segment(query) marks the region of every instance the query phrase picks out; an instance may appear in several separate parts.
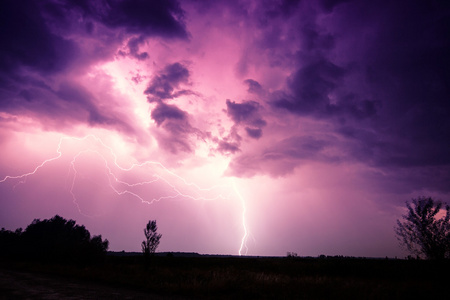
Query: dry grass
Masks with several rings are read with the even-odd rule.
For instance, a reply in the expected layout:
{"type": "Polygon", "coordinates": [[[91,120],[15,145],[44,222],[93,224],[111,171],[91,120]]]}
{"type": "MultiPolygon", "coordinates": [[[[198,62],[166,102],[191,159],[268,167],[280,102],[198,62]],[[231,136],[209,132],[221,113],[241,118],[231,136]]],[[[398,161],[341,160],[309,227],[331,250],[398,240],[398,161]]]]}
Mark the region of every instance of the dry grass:
{"type": "Polygon", "coordinates": [[[8,267],[43,273],[114,286],[120,286],[142,292],[147,292],[167,297],[176,297],[198,299],[245,299],[273,299],[277,298],[298,299],[400,299],[423,297],[428,298],[447,296],[442,287],[449,281],[448,272],[449,262],[360,259],[341,258],[323,259],[291,258],[238,258],[198,257],[194,258],[178,257],[155,257],[148,265],[139,256],[135,257],[109,257],[105,263],[86,267],[21,263],[9,264],[8,267]]]}

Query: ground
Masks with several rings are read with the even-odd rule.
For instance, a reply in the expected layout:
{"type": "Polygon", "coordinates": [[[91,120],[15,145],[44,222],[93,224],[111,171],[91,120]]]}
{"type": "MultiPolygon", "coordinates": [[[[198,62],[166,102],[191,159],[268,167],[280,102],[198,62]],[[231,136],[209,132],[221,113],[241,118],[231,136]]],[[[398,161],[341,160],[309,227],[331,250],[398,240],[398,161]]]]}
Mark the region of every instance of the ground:
{"type": "Polygon", "coordinates": [[[157,300],[168,299],[180,299],[171,297],[170,298],[119,287],[115,287],[94,283],[90,283],[83,281],[40,274],[32,272],[0,269],[0,299],[74,299],[145,299],[153,299],[157,300]]]}
{"type": "Polygon", "coordinates": [[[328,257],[313,258],[221,257],[194,256],[190,257],[154,257],[150,260],[145,260],[140,254],[129,256],[107,256],[105,261],[90,265],[81,265],[24,261],[0,261],[0,299],[202,299],[359,299],[436,299],[449,297],[445,288],[450,278],[447,271],[450,266],[450,261],[433,261],[328,257]]]}

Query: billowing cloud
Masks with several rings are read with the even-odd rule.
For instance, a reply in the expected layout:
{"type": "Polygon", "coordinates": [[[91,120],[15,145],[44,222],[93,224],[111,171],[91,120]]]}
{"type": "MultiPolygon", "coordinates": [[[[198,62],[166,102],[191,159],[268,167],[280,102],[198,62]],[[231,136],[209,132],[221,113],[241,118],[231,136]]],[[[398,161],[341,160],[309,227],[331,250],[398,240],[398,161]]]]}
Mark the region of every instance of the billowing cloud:
{"type": "Polygon", "coordinates": [[[308,136],[297,136],[293,135],[288,138],[276,141],[256,155],[254,154],[243,154],[232,161],[230,171],[236,173],[229,173],[238,176],[253,176],[259,173],[268,173],[275,177],[284,176],[293,172],[295,168],[310,161],[322,162],[334,164],[339,163],[343,158],[334,151],[333,137],[326,136],[319,138],[308,136]]]}
{"type": "Polygon", "coordinates": [[[237,103],[233,101],[228,100],[226,101],[227,109],[227,115],[234,121],[236,125],[247,125],[245,129],[247,133],[250,137],[258,139],[262,136],[262,127],[267,125],[266,121],[261,118],[260,112],[261,108],[258,102],[252,101],[245,101],[241,103],[237,103]]]}
{"type": "Polygon", "coordinates": [[[163,124],[164,121],[169,120],[176,120],[185,121],[187,118],[187,114],[174,105],[169,105],[162,103],[158,103],[155,109],[152,111],[151,116],[158,126],[162,124],[163,124]]]}
{"type": "Polygon", "coordinates": [[[239,146],[240,146],[239,142],[229,142],[225,140],[222,140],[218,142],[217,151],[224,155],[235,154],[235,153],[240,151],[239,146]]]}
{"type": "Polygon", "coordinates": [[[191,126],[188,113],[174,104],[168,104],[164,101],[177,98],[183,95],[191,93],[191,91],[179,89],[181,85],[189,83],[189,71],[182,63],[178,63],[169,64],[157,74],[153,76],[144,92],[149,103],[156,103],[150,114],[151,118],[162,131],[160,130],[155,130],[155,136],[160,146],[165,149],[167,149],[172,153],[177,155],[180,151],[189,153],[193,151],[195,147],[193,140],[202,135],[201,131],[191,126]]]}
{"type": "Polygon", "coordinates": [[[291,99],[280,99],[275,101],[273,105],[301,115],[302,114],[310,114],[315,112],[324,113],[332,109],[332,105],[329,100],[329,95],[334,92],[338,85],[339,81],[343,76],[344,70],[333,64],[324,60],[306,65],[296,72],[292,77],[288,79],[288,85],[293,94],[291,99]]]}
{"type": "Polygon", "coordinates": [[[263,91],[262,86],[256,81],[251,79],[247,79],[244,81],[248,86],[248,92],[254,94],[259,94],[263,91]]]}
{"type": "Polygon", "coordinates": [[[162,36],[168,38],[186,38],[187,34],[183,20],[183,11],[179,6],[178,2],[174,1],[154,1],[132,0],[96,1],[55,1],[49,0],[41,2],[40,9],[50,20],[58,24],[67,27],[75,26],[73,17],[79,17],[78,21],[83,22],[88,32],[92,33],[95,23],[115,30],[122,29],[129,34],[135,34],[147,36],[162,36]]]}
{"type": "MultiPolygon", "coordinates": [[[[297,64],[285,79],[285,88],[270,92],[259,81],[247,80],[249,93],[261,95],[274,110],[280,110],[280,115],[287,114],[329,122],[332,133],[339,136],[337,145],[345,154],[345,161],[356,160],[374,166],[391,169],[395,164],[400,168],[426,168],[442,164],[443,177],[449,179],[448,164],[449,156],[444,152],[448,147],[448,139],[436,138],[446,136],[450,125],[444,113],[448,91],[443,87],[447,85],[447,76],[441,72],[449,62],[446,52],[450,46],[445,38],[442,25],[445,19],[444,15],[435,13],[436,6],[416,3],[406,7],[400,3],[360,5],[352,1],[322,1],[318,7],[312,10],[297,10],[298,14],[305,17],[300,23],[292,40],[297,42],[300,49],[292,59],[297,64]],[[373,22],[382,18],[384,22],[373,22]]],[[[251,154],[253,162],[258,156],[263,167],[267,148],[256,155],[251,154]]],[[[249,161],[242,153],[230,167],[236,166],[249,161]]],[[[268,28],[262,32],[267,38],[272,34],[268,28]]],[[[405,176],[402,170],[398,176],[405,176]]],[[[279,148],[285,143],[280,141],[279,148]]]]}
{"type": "Polygon", "coordinates": [[[3,1],[1,4],[1,21],[0,25],[3,29],[0,34],[0,38],[3,45],[0,50],[0,64],[2,67],[2,81],[18,79],[20,68],[29,68],[40,73],[49,75],[56,72],[63,70],[70,64],[77,55],[78,50],[76,44],[72,41],[66,38],[53,33],[47,25],[43,16],[39,13],[40,9],[39,4],[33,1],[28,1],[25,3],[18,3],[14,1],[3,1]]]}
{"type": "Polygon", "coordinates": [[[118,53],[124,56],[129,55],[139,60],[144,60],[149,58],[149,54],[146,52],[139,52],[139,47],[144,41],[144,36],[140,35],[142,36],[137,37],[133,37],[129,40],[127,45],[128,49],[128,53],[121,50],[118,53]]]}
{"type": "Polygon", "coordinates": [[[87,86],[80,83],[80,68],[85,68],[92,72],[92,59],[113,59],[117,48],[122,42],[128,40],[129,55],[139,60],[148,58],[148,52],[140,52],[139,45],[144,43],[145,37],[166,37],[184,39],[188,37],[182,18],[183,12],[175,1],[115,1],[111,2],[57,1],[26,1],[20,4],[14,1],[1,1],[1,27],[9,30],[1,30],[0,37],[4,45],[0,49],[0,92],[2,109],[12,114],[29,114],[37,120],[41,117],[51,121],[45,121],[46,126],[58,126],[57,123],[66,123],[67,119],[95,127],[108,127],[131,132],[133,126],[127,116],[116,111],[113,100],[109,105],[101,104],[109,99],[100,99],[89,92],[87,86]],[[95,40],[99,46],[94,49],[88,45],[95,40]],[[118,34],[112,30],[123,29],[123,33],[118,34]],[[67,77],[62,80],[57,77],[67,77]]]}
{"type": "Polygon", "coordinates": [[[177,1],[155,1],[133,0],[119,0],[117,1],[112,1],[109,6],[102,7],[107,13],[102,10],[90,10],[95,18],[99,20],[108,26],[114,28],[124,28],[128,33],[141,34],[148,36],[156,35],[170,38],[174,37],[183,38],[187,38],[187,34],[183,21],[183,11],[180,7],[177,1]]]}
{"type": "Polygon", "coordinates": [[[262,136],[262,130],[261,128],[257,128],[245,127],[245,129],[248,135],[249,136],[253,138],[258,139],[262,136]]]}
{"type": "Polygon", "coordinates": [[[167,65],[161,73],[153,77],[148,87],[144,92],[144,94],[150,95],[148,99],[150,102],[157,101],[163,99],[169,99],[174,98],[186,93],[188,91],[182,90],[175,92],[174,91],[181,86],[179,84],[187,84],[189,77],[189,72],[187,68],[180,63],[176,63],[167,65]]]}

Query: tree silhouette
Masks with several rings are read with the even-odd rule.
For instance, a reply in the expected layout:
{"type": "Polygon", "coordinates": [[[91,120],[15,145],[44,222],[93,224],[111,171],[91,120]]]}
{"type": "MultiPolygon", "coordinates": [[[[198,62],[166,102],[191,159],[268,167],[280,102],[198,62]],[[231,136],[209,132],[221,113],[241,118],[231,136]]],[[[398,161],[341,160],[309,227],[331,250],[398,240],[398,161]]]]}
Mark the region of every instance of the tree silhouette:
{"type": "Polygon", "coordinates": [[[52,218],[43,220],[35,219],[23,232],[21,228],[13,232],[2,229],[0,232],[0,244],[2,245],[0,253],[10,257],[43,261],[50,261],[76,263],[91,263],[101,261],[105,256],[109,244],[108,240],[102,240],[101,235],[91,237],[90,233],[84,226],[76,225],[76,222],[72,220],[66,220],[58,215],[52,218]]]}
{"type": "Polygon", "coordinates": [[[14,231],[7,230],[3,227],[0,231],[0,256],[3,257],[9,257],[7,258],[17,257],[21,251],[21,236],[23,232],[22,228],[19,228],[14,231]]]}
{"type": "Polygon", "coordinates": [[[406,201],[408,213],[403,216],[403,221],[397,220],[396,232],[397,237],[401,244],[407,248],[410,252],[415,254],[420,257],[424,256],[428,259],[442,259],[450,257],[450,207],[445,204],[446,215],[438,219],[438,214],[443,206],[443,202],[435,201],[429,197],[420,197],[416,199],[412,199],[412,205],[406,201]]]}
{"type": "Polygon", "coordinates": [[[145,230],[144,228],[144,233],[146,238],[147,239],[143,241],[141,245],[144,256],[149,257],[149,256],[154,254],[160,242],[162,235],[157,233],[157,229],[156,220],[150,220],[147,224],[145,230]]]}

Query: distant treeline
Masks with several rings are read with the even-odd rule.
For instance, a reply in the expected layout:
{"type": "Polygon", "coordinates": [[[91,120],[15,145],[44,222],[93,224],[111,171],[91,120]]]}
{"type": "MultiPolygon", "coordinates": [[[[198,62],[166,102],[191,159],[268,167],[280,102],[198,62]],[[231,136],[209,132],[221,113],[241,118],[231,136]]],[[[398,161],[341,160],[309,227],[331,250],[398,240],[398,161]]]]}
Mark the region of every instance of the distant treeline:
{"type": "Polygon", "coordinates": [[[14,231],[6,230],[3,227],[0,232],[0,254],[2,259],[14,259],[53,262],[78,263],[92,263],[102,261],[106,254],[109,244],[108,240],[102,240],[101,235],[91,237],[89,231],[83,226],[77,225],[75,221],[71,220],[66,220],[58,215],[52,218],[43,220],[36,219],[24,230],[20,228],[14,231]]]}

